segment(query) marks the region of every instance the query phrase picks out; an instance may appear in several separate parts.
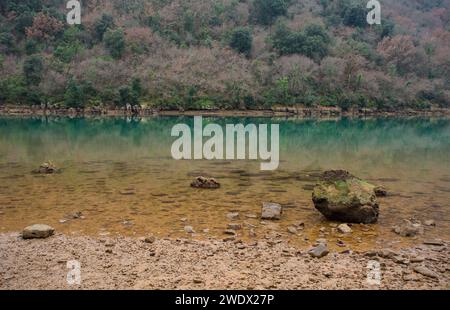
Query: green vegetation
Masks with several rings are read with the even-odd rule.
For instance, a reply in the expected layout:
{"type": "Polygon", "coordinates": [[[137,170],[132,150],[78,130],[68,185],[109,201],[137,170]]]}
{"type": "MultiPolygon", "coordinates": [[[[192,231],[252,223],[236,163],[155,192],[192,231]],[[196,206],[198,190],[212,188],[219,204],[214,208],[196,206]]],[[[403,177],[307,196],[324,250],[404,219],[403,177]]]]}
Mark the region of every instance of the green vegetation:
{"type": "Polygon", "coordinates": [[[383,0],[382,24],[370,26],[366,23],[367,1],[357,0],[140,0],[88,0],[83,2],[82,25],[70,26],[65,22],[65,2],[58,0],[2,0],[0,4],[0,104],[46,104],[78,108],[97,106],[149,106],[165,109],[218,109],[269,108],[275,105],[337,106],[343,109],[372,108],[395,111],[408,108],[450,107],[450,0],[383,0]]]}
{"type": "Polygon", "coordinates": [[[237,28],[233,30],[230,45],[233,49],[240,53],[242,53],[248,56],[250,55],[252,46],[252,35],[250,30],[245,28],[237,28]]]}

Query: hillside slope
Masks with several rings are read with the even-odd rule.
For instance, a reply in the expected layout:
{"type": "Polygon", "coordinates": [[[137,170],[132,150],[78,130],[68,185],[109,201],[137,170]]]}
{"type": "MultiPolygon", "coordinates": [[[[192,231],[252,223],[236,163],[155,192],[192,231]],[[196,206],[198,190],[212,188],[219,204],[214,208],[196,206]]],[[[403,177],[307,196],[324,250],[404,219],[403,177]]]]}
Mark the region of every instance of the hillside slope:
{"type": "Polygon", "coordinates": [[[339,106],[345,110],[354,107],[377,108],[383,110],[400,110],[406,108],[427,109],[433,106],[450,107],[450,0],[381,0],[382,25],[369,26],[366,21],[367,0],[82,0],[82,25],[71,26],[66,23],[66,0],[0,0],[0,104],[49,104],[73,107],[137,104],[165,109],[206,109],[267,108],[277,104],[313,106],[339,106]]]}

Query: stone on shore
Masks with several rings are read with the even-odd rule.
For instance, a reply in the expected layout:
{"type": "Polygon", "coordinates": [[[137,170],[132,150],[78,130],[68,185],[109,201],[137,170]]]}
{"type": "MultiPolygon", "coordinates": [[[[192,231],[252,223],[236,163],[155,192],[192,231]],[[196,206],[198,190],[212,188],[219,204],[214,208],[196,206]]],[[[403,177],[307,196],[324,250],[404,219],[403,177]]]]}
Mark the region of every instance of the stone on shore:
{"type": "Polygon", "coordinates": [[[429,226],[436,226],[436,224],[434,220],[426,220],[425,222],[424,220],[424,225],[429,226]]]}
{"type": "Polygon", "coordinates": [[[288,226],[290,227],[287,227],[287,231],[292,234],[297,234],[298,231],[297,231],[296,227],[292,226],[288,226]]]}
{"type": "Polygon", "coordinates": [[[35,224],[24,228],[22,234],[23,239],[46,238],[47,238],[53,235],[55,230],[54,228],[47,225],[41,224],[35,224]]]}
{"type": "Polygon", "coordinates": [[[327,255],[329,252],[328,248],[326,244],[320,243],[319,245],[311,249],[308,253],[313,257],[317,258],[321,258],[327,255]]]}
{"type": "Polygon", "coordinates": [[[323,174],[322,179],[314,188],[312,198],[316,209],[324,215],[329,220],[353,223],[374,223],[378,220],[379,208],[374,190],[375,186],[360,179],[343,170],[327,171],[323,174]]]}
{"type": "Polygon", "coordinates": [[[277,220],[281,219],[282,209],[281,205],[274,203],[270,203],[264,202],[262,208],[262,212],[261,217],[262,219],[273,220],[277,220]]]}
{"type": "Polygon", "coordinates": [[[438,278],[438,274],[436,273],[424,266],[417,266],[413,268],[414,271],[418,273],[428,277],[437,279],[438,278]]]}
{"type": "Polygon", "coordinates": [[[207,178],[202,176],[198,176],[191,184],[191,187],[197,188],[208,189],[216,189],[220,187],[220,183],[219,183],[213,178],[207,178]]]}

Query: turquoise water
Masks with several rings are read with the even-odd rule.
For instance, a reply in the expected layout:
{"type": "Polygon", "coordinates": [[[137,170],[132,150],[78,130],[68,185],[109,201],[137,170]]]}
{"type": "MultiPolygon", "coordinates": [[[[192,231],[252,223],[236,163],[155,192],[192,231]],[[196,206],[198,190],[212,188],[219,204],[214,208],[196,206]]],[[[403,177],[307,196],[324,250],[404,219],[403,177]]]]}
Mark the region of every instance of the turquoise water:
{"type": "MultiPolygon", "coordinates": [[[[206,236],[220,237],[227,222],[226,213],[230,211],[258,214],[262,201],[274,201],[284,204],[287,210],[282,221],[262,225],[258,220],[242,218],[243,224],[251,224],[261,237],[275,231],[299,244],[306,238],[316,237],[320,228],[329,225],[314,208],[311,201],[311,188],[321,171],[329,169],[345,169],[356,175],[388,188],[393,195],[381,200],[381,216],[378,224],[369,229],[362,227],[348,242],[356,245],[358,238],[364,237],[372,243],[395,239],[389,228],[402,219],[412,216],[422,219],[435,219],[438,223],[436,228],[427,232],[431,236],[449,236],[450,168],[450,123],[449,119],[400,118],[317,120],[254,118],[204,118],[202,123],[217,123],[225,128],[225,124],[280,124],[280,165],[276,171],[259,171],[259,161],[242,161],[172,160],[171,145],[177,139],[171,136],[171,128],[178,123],[193,124],[193,117],[175,117],[131,119],[119,118],[24,118],[0,117],[0,231],[18,230],[31,223],[46,222],[67,233],[82,234],[122,234],[141,235],[152,233],[167,236],[184,235],[183,228],[188,223],[196,229],[199,237],[206,236]],[[199,174],[216,177],[223,185],[218,191],[202,191],[191,189],[188,184],[199,174]],[[36,176],[29,172],[48,159],[62,169],[62,173],[50,176],[36,176]],[[298,221],[305,221],[307,227],[301,236],[291,236],[285,233],[286,227],[298,221]],[[82,220],[59,223],[64,214],[81,210],[86,217],[82,220]]],[[[243,229],[241,237],[246,238],[247,229],[243,229]]]]}

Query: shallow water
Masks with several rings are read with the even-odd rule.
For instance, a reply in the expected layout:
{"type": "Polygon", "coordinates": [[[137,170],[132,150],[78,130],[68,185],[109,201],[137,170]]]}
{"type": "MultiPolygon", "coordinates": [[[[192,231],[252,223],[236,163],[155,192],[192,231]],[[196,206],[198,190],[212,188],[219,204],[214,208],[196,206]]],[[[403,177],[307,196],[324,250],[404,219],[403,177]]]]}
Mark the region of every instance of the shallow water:
{"type": "Polygon", "coordinates": [[[204,118],[204,123],[276,123],[280,124],[280,167],[274,172],[260,171],[258,161],[174,161],[170,152],[172,142],[176,139],[170,136],[172,126],[178,123],[192,124],[193,119],[184,117],[131,119],[117,118],[80,119],[58,118],[0,118],[0,232],[17,231],[32,223],[46,223],[65,233],[72,234],[143,236],[153,234],[163,237],[187,237],[183,226],[192,225],[196,232],[194,238],[225,237],[223,232],[230,221],[225,217],[229,211],[238,211],[242,215],[238,221],[244,226],[240,233],[243,240],[250,240],[249,231],[252,226],[259,239],[269,235],[279,239],[287,239],[295,246],[309,246],[320,234],[321,229],[333,248],[338,238],[354,249],[402,245],[419,241],[399,237],[391,232],[391,227],[405,218],[414,217],[422,220],[435,219],[437,228],[426,228],[425,236],[418,238],[448,238],[450,234],[450,119],[366,119],[308,120],[255,118],[204,118]],[[344,169],[375,184],[387,187],[392,194],[388,197],[380,199],[380,219],[376,225],[353,225],[354,234],[342,236],[331,231],[330,224],[314,209],[311,199],[311,188],[320,172],[327,169],[344,169]],[[259,215],[263,201],[272,201],[284,205],[283,220],[270,222],[245,217],[246,213],[259,215]],[[190,188],[190,183],[196,175],[214,176],[223,186],[216,190],[202,190],[190,188]],[[51,160],[64,171],[54,175],[37,175],[30,172],[46,160],[51,160]],[[306,228],[297,235],[287,233],[287,226],[303,221],[306,228]],[[84,218],[60,223],[67,213],[82,211],[84,218]]]}

